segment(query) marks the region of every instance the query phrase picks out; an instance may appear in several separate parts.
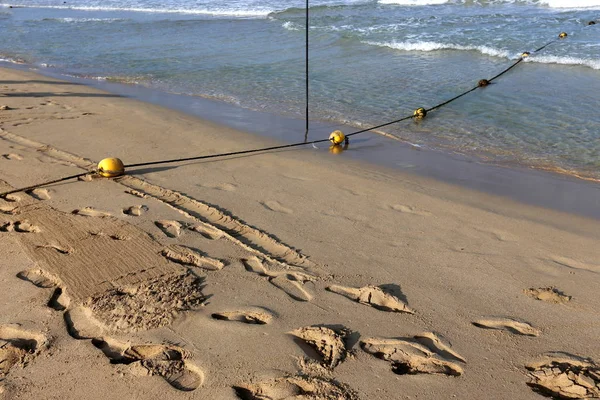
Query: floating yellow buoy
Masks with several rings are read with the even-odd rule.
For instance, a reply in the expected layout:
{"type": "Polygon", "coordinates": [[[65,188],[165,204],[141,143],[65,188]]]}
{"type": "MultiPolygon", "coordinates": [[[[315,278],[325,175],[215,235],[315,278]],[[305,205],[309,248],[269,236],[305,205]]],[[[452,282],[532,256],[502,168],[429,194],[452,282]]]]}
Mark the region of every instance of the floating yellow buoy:
{"type": "Polygon", "coordinates": [[[490,81],[486,79],[481,79],[480,81],[479,79],[478,86],[480,87],[484,87],[490,84],[490,81]]]}
{"type": "Polygon", "coordinates": [[[523,52],[521,56],[523,58],[525,58],[529,56],[530,54],[530,52],[523,52]]]}
{"type": "Polygon", "coordinates": [[[123,162],[117,158],[105,158],[99,162],[98,167],[98,173],[104,177],[116,177],[124,174],[124,170],[125,171],[123,162]]]}
{"type": "Polygon", "coordinates": [[[329,141],[331,141],[334,145],[338,145],[345,141],[346,139],[346,137],[342,131],[338,130],[332,132],[329,137],[329,141]]]}
{"type": "Polygon", "coordinates": [[[422,119],[426,117],[427,113],[426,109],[422,108],[424,107],[419,107],[421,108],[416,109],[413,114],[413,117],[418,119],[422,119]]]}
{"type": "Polygon", "coordinates": [[[562,39],[562,38],[566,38],[568,36],[566,32],[561,32],[558,37],[562,39]]]}

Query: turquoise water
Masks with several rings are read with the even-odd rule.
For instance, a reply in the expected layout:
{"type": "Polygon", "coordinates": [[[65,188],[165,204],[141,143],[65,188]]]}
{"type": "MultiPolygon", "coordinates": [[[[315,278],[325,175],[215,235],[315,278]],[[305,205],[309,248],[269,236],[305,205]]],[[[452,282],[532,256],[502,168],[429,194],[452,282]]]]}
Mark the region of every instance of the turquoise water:
{"type": "MultiPolygon", "coordinates": [[[[494,1],[429,0],[329,1],[310,1],[310,119],[332,125],[345,124],[361,129],[410,115],[416,107],[431,107],[475,86],[479,79],[492,77],[516,61],[523,51],[532,51],[557,38],[558,33],[565,31],[569,36],[546,47],[488,86],[435,111],[419,124],[409,120],[381,129],[418,146],[477,157],[488,162],[556,170],[587,178],[600,179],[600,51],[600,0],[494,1]]],[[[0,5],[1,60],[17,62],[73,76],[145,86],[166,92],[210,98],[246,108],[303,119],[305,111],[304,48],[305,1],[266,0],[208,1],[175,0],[157,1],[127,0],[102,1],[88,0],[53,1],[43,0],[19,1],[0,5]]],[[[326,138],[327,132],[310,132],[313,139],[326,138]]]]}

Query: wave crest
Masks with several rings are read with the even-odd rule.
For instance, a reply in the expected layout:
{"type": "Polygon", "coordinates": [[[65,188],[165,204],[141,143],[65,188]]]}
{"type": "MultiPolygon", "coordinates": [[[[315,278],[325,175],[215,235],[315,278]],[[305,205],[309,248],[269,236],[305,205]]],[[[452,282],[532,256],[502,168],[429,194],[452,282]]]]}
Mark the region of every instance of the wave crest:
{"type": "Polygon", "coordinates": [[[468,46],[435,42],[430,42],[424,41],[412,43],[408,42],[378,42],[364,41],[363,43],[376,46],[387,47],[398,50],[409,51],[419,51],[426,52],[442,50],[476,51],[489,56],[505,58],[510,58],[510,52],[506,50],[501,50],[486,46],[468,46]]]}

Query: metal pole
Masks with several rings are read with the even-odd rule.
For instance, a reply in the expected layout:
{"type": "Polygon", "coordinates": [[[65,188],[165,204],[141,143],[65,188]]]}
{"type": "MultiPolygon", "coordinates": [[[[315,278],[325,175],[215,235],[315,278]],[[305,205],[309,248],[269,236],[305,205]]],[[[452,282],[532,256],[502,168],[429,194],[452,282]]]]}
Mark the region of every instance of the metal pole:
{"type": "Polygon", "coordinates": [[[309,0],[306,0],[306,12],[305,25],[306,23],[305,32],[305,73],[306,95],[306,108],[305,119],[306,122],[305,139],[306,142],[308,138],[309,126],[309,0]]]}

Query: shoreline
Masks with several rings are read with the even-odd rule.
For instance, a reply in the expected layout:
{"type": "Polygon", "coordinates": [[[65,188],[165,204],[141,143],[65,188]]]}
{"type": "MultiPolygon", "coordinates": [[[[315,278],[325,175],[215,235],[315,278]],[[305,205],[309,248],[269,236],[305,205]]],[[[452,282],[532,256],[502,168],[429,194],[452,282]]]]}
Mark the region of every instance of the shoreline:
{"type": "MultiPolygon", "coordinates": [[[[104,399],[107,393],[120,397],[232,400],[302,395],[335,400],[419,398],[486,398],[537,399],[532,384],[563,391],[563,380],[583,372],[582,381],[597,379],[580,368],[598,368],[600,356],[596,345],[600,332],[598,241],[600,220],[529,205],[389,168],[315,151],[286,150],[255,155],[134,169],[118,179],[86,179],[54,185],[0,200],[0,301],[1,369],[0,394],[1,399],[73,398],[104,399]]],[[[0,149],[1,189],[30,184],[91,169],[102,157],[119,157],[127,163],[176,157],[192,151],[212,153],[278,144],[274,139],[253,135],[180,112],[84,86],[11,69],[0,69],[3,104],[0,149]]],[[[588,390],[574,382],[573,390],[588,390]]]]}
{"type": "MultiPolygon", "coordinates": [[[[600,186],[597,181],[578,177],[571,174],[513,165],[503,165],[492,162],[486,162],[477,157],[417,147],[407,142],[392,140],[378,133],[366,132],[353,139],[351,146],[342,156],[356,160],[389,168],[482,192],[500,196],[528,204],[600,219],[600,186]]],[[[122,96],[157,105],[252,134],[271,138],[287,143],[304,141],[304,120],[296,119],[243,108],[229,103],[198,97],[168,93],[138,85],[131,85],[67,76],[59,72],[19,64],[0,63],[3,67],[30,72],[69,82],[74,82],[122,96]]],[[[327,124],[317,121],[310,124],[309,140],[327,137],[332,130],[340,129],[347,133],[357,129],[341,125],[327,124]]],[[[320,151],[326,151],[326,144],[320,144],[320,151]]]]}

